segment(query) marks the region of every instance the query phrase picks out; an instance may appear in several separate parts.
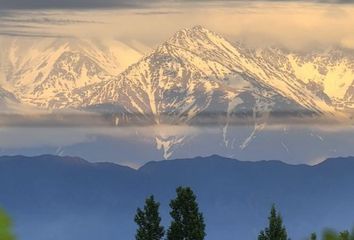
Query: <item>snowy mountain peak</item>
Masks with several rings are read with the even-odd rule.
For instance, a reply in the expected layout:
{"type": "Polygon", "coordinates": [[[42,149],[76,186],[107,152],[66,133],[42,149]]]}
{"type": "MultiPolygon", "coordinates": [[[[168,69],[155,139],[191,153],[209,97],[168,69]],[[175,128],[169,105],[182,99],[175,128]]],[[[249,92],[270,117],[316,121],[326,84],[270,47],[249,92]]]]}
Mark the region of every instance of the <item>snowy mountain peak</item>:
{"type": "Polygon", "coordinates": [[[234,49],[231,45],[227,40],[215,33],[201,26],[196,26],[189,29],[184,29],[178,32],[170,39],[165,43],[173,45],[177,47],[185,48],[191,50],[191,51],[196,50],[204,52],[208,50],[216,50],[220,48],[225,48],[234,49]]]}
{"type": "Polygon", "coordinates": [[[181,39],[185,39],[187,38],[195,40],[199,38],[207,38],[208,33],[209,34],[212,35],[217,35],[209,30],[199,25],[198,25],[191,28],[189,28],[183,29],[177,32],[172,38],[173,40],[174,38],[181,39]]]}
{"type": "Polygon", "coordinates": [[[197,26],[192,27],[188,28],[185,28],[181,29],[174,34],[171,38],[171,39],[177,37],[183,37],[181,36],[186,35],[192,32],[200,32],[207,31],[207,29],[203,28],[203,27],[199,25],[197,26]]]}
{"type": "Polygon", "coordinates": [[[50,108],[48,109],[64,108],[72,102],[71,95],[76,89],[84,87],[91,84],[98,83],[112,78],[120,73],[130,65],[136,62],[141,58],[142,54],[125,44],[115,40],[80,39],[72,38],[48,39],[33,39],[29,38],[23,39],[13,38],[3,42],[0,48],[1,53],[0,58],[2,72],[0,74],[0,84],[11,90],[20,101],[27,104],[41,108],[50,108]]]}

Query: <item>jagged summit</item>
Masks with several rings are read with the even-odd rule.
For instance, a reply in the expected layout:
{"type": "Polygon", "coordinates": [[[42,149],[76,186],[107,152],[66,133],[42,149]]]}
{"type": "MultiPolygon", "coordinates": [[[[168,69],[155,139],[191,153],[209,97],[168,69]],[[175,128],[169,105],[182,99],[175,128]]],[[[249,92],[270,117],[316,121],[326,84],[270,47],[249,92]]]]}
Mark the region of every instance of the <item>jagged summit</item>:
{"type": "Polygon", "coordinates": [[[226,39],[215,33],[199,25],[188,29],[184,29],[179,31],[163,45],[171,46],[195,53],[200,55],[204,58],[212,58],[216,55],[220,55],[231,58],[230,53],[235,53],[236,49],[226,39]]]}
{"type": "Polygon", "coordinates": [[[168,42],[172,42],[174,41],[190,39],[194,40],[204,38],[205,40],[208,36],[209,35],[214,35],[216,36],[217,34],[212,32],[209,30],[199,25],[198,25],[191,28],[186,28],[181,30],[174,34],[174,36],[168,40],[168,42]]]}

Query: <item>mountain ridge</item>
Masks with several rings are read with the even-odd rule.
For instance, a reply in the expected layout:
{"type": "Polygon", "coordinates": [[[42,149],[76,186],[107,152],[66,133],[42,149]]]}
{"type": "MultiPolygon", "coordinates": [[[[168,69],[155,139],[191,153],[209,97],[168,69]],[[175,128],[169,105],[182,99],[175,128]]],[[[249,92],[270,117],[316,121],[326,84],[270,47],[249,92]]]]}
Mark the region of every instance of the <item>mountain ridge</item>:
{"type": "Polygon", "coordinates": [[[168,164],[183,163],[192,161],[196,162],[211,161],[217,162],[218,161],[225,161],[233,163],[246,164],[279,164],[287,166],[291,166],[296,167],[296,166],[317,167],[321,165],[325,165],[340,161],[340,163],[354,162],[354,156],[340,157],[333,157],[327,158],[320,162],[313,165],[307,164],[292,164],[279,160],[264,160],[246,161],[219,155],[218,154],[214,154],[206,156],[199,156],[187,158],[180,158],[167,160],[165,159],[150,161],[144,164],[138,168],[132,168],[128,166],[123,165],[111,162],[91,162],[81,157],[75,156],[63,156],[51,154],[44,154],[35,156],[15,155],[6,155],[0,156],[0,163],[14,160],[29,161],[33,160],[42,162],[47,160],[49,161],[67,163],[73,163],[79,165],[86,165],[99,166],[101,165],[125,167],[132,170],[136,171],[140,171],[141,169],[150,165],[159,164],[168,164]]]}

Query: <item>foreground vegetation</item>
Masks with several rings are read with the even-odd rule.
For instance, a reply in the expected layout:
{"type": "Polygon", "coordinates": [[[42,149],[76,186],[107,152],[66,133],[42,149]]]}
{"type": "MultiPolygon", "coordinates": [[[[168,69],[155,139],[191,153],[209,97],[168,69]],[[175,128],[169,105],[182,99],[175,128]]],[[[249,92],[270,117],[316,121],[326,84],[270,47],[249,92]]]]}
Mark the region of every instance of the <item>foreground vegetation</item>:
{"type": "MultiPolygon", "coordinates": [[[[351,233],[348,231],[339,232],[339,233],[333,230],[328,229],[323,232],[322,237],[323,240],[354,240],[354,232],[352,233],[351,233]]],[[[309,239],[312,240],[317,240],[317,236],[316,233],[312,233],[309,239]]]]}
{"type": "Polygon", "coordinates": [[[4,211],[0,209],[0,240],[14,240],[15,238],[12,232],[12,224],[11,220],[8,216],[4,211]]]}
{"type": "MultiPolygon", "coordinates": [[[[135,220],[138,226],[136,236],[136,240],[162,240],[165,235],[167,240],[204,240],[206,235],[203,215],[199,210],[195,195],[189,187],[180,187],[176,189],[177,195],[176,199],[172,200],[170,203],[171,212],[170,213],[172,220],[169,228],[166,235],[165,229],[161,224],[161,218],[159,214],[159,203],[155,201],[154,196],[151,196],[146,199],[144,209],[142,210],[138,207],[135,220]]],[[[286,228],[283,223],[282,217],[277,211],[275,205],[272,205],[268,220],[268,226],[259,232],[258,240],[289,240],[286,228]]],[[[354,232],[344,231],[338,233],[332,230],[326,230],[322,233],[321,240],[354,240],[354,232]]],[[[308,239],[309,240],[315,240],[319,239],[316,233],[312,233],[308,239]]]]}
{"type": "MultiPolygon", "coordinates": [[[[167,240],[203,240],[206,235],[203,215],[199,211],[198,205],[196,201],[196,197],[191,189],[187,187],[186,188],[180,187],[176,191],[177,195],[175,199],[170,201],[170,206],[171,210],[170,213],[172,220],[169,228],[167,232],[167,240]]],[[[161,219],[159,215],[159,203],[155,202],[154,197],[150,196],[146,200],[144,209],[142,211],[139,207],[134,221],[137,223],[138,227],[136,235],[136,240],[159,240],[163,238],[165,234],[164,227],[160,225],[161,223],[161,219]]]]}
{"type": "MultiPolygon", "coordinates": [[[[156,202],[154,196],[147,197],[145,205],[142,209],[138,208],[134,220],[138,226],[135,237],[136,240],[161,240],[165,238],[167,240],[204,240],[206,236],[204,218],[198,207],[197,199],[191,188],[187,187],[180,187],[176,189],[176,196],[169,204],[171,211],[170,210],[171,222],[169,227],[166,232],[165,229],[161,224],[161,218],[159,212],[160,203],[156,202]]],[[[276,209],[275,205],[272,205],[268,219],[268,226],[261,230],[257,240],[289,240],[286,228],[283,223],[282,217],[276,209]]],[[[318,238],[316,233],[312,233],[307,240],[354,240],[354,229],[352,233],[348,231],[337,232],[329,229],[321,233],[321,238],[318,238]]],[[[11,220],[5,212],[0,209],[0,240],[15,240],[15,236],[12,231],[12,224],[11,220]]]]}

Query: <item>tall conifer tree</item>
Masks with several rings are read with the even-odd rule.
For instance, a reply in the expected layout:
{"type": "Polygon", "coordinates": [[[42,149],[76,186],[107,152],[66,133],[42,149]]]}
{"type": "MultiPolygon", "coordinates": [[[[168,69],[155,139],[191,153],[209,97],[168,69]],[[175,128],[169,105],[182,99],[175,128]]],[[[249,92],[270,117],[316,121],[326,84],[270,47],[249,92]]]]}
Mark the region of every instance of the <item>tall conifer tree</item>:
{"type": "Polygon", "coordinates": [[[184,188],[180,187],[176,189],[177,195],[176,199],[172,200],[170,204],[171,210],[170,214],[172,218],[171,225],[167,233],[167,240],[202,240],[206,237],[204,219],[202,213],[200,213],[196,199],[196,197],[193,192],[189,187],[184,188]]]}
{"type": "Polygon", "coordinates": [[[138,207],[137,212],[135,218],[135,222],[137,223],[138,227],[136,235],[136,240],[161,240],[164,235],[164,228],[160,225],[161,221],[161,219],[159,215],[159,203],[155,202],[154,198],[155,197],[151,196],[150,197],[146,199],[145,205],[143,210],[139,209],[138,207]]]}
{"type": "Polygon", "coordinates": [[[258,240],[288,240],[286,230],[283,224],[281,216],[277,212],[274,205],[273,205],[271,209],[270,215],[268,219],[269,219],[269,226],[264,229],[266,230],[261,231],[259,235],[258,240]]]}

